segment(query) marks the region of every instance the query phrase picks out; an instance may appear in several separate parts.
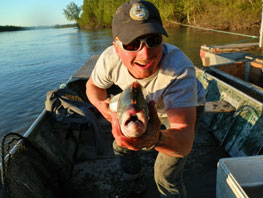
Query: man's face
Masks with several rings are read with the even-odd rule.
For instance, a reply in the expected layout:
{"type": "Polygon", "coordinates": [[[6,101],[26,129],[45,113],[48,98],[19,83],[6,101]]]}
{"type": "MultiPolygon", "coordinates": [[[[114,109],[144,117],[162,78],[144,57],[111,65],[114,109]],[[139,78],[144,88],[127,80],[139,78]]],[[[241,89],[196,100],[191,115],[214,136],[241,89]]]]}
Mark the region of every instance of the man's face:
{"type": "MultiPolygon", "coordinates": [[[[146,78],[150,76],[158,69],[160,60],[162,56],[162,43],[157,46],[153,48],[148,48],[144,42],[141,42],[141,45],[138,51],[130,51],[123,49],[124,48],[120,46],[122,44],[118,43],[117,44],[118,40],[113,42],[115,50],[117,54],[120,58],[125,67],[126,67],[132,76],[138,79],[141,79],[146,78]]],[[[150,35],[146,35],[141,37],[137,38],[137,42],[139,38],[140,39],[148,38],[149,36],[150,35]]],[[[130,44],[126,45],[129,50],[129,45],[130,44]]]]}

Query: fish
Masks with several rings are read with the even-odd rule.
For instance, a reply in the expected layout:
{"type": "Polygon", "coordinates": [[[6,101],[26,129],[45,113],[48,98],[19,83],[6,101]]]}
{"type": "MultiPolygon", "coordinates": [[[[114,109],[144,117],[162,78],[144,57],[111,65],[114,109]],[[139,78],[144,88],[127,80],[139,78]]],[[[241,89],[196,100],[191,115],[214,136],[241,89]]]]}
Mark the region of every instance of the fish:
{"type": "Polygon", "coordinates": [[[146,98],[146,91],[141,85],[138,81],[135,81],[128,86],[119,94],[112,97],[109,106],[112,112],[117,112],[120,128],[123,135],[129,138],[136,138],[142,136],[146,131],[148,123],[149,117],[149,113],[148,104],[146,98]]]}

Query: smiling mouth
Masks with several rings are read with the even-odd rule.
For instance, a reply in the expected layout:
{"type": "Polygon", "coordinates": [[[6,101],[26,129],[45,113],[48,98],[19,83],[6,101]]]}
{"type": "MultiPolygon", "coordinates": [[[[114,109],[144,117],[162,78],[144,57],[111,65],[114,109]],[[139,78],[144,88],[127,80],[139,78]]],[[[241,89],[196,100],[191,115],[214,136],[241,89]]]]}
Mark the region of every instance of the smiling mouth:
{"type": "Polygon", "coordinates": [[[152,64],[153,66],[154,60],[153,58],[151,61],[147,62],[135,62],[136,65],[143,68],[147,68],[151,66],[152,64]]]}

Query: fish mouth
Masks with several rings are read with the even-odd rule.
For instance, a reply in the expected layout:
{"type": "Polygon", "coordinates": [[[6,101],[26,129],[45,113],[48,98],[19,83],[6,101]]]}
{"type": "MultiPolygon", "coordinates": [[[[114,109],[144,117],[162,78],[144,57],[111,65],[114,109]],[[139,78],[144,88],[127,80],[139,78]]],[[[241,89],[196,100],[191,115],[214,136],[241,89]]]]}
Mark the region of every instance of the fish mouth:
{"type": "Polygon", "coordinates": [[[147,126],[146,120],[146,116],[145,116],[143,111],[135,112],[132,113],[128,111],[127,112],[126,111],[122,117],[122,120],[121,129],[124,135],[128,137],[138,137],[142,135],[146,130],[147,126]]]}
{"type": "Polygon", "coordinates": [[[144,124],[142,120],[139,119],[137,115],[131,115],[129,119],[126,120],[124,124],[125,124],[125,126],[129,125],[129,123],[134,122],[138,123],[139,124],[144,124]]]}

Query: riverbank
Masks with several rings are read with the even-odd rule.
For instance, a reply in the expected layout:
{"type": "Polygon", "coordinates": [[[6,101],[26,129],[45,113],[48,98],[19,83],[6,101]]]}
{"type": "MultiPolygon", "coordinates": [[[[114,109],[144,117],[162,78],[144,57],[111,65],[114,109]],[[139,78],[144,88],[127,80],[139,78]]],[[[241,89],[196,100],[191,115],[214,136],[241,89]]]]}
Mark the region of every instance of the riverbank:
{"type": "MultiPolygon", "coordinates": [[[[181,23],[175,20],[170,20],[163,22],[163,26],[166,28],[190,27],[200,28],[200,29],[204,28],[214,30],[226,31],[231,32],[242,33],[249,34],[255,36],[259,36],[260,24],[260,20],[256,21],[253,23],[238,23],[240,22],[234,23],[218,22],[216,23],[210,22],[204,18],[197,22],[187,23],[181,23]]],[[[111,27],[100,25],[99,24],[94,27],[88,26],[90,25],[85,25],[80,27],[81,30],[96,30],[108,28],[112,28],[111,27]]]]}
{"type": "Polygon", "coordinates": [[[240,27],[232,26],[226,27],[222,25],[214,26],[209,26],[205,24],[199,24],[193,23],[195,24],[189,24],[181,23],[174,21],[170,21],[163,24],[165,28],[193,28],[203,30],[219,31],[235,33],[241,34],[245,34],[255,36],[259,36],[260,32],[260,24],[256,24],[252,26],[248,27],[249,26],[238,26],[240,27]]]}
{"type": "MultiPolygon", "coordinates": [[[[181,23],[171,20],[172,21],[168,21],[163,24],[165,28],[170,28],[187,27],[204,28],[216,30],[227,31],[239,33],[246,33],[255,36],[259,36],[260,24],[255,24],[251,26],[239,26],[241,25],[235,26],[225,26],[221,24],[210,26],[206,24],[199,24],[193,23],[195,24],[189,24],[181,23]]],[[[69,28],[74,27],[78,28],[82,30],[93,30],[108,29],[108,27],[99,26],[99,25],[95,27],[91,27],[87,25],[80,28],[75,24],[72,24],[68,25],[61,25],[51,26],[31,27],[27,27],[7,26],[0,26],[0,32],[18,31],[33,30],[46,29],[50,29],[69,28]]]]}
{"type": "Polygon", "coordinates": [[[253,24],[239,24],[241,23],[234,24],[230,24],[220,23],[214,24],[207,22],[204,21],[203,23],[202,21],[199,23],[189,23],[191,24],[182,23],[172,20],[171,20],[164,23],[164,27],[169,28],[184,26],[185,27],[189,26],[199,28],[197,27],[211,29],[216,30],[227,31],[242,32],[246,31],[255,33],[257,35],[259,34],[260,26],[260,21],[256,22],[253,24]]]}
{"type": "Polygon", "coordinates": [[[66,28],[77,27],[77,24],[66,24],[64,25],[45,26],[34,26],[30,27],[16,26],[8,25],[4,26],[0,26],[0,32],[15,31],[33,30],[46,29],[51,29],[62,28],[66,28]]]}

